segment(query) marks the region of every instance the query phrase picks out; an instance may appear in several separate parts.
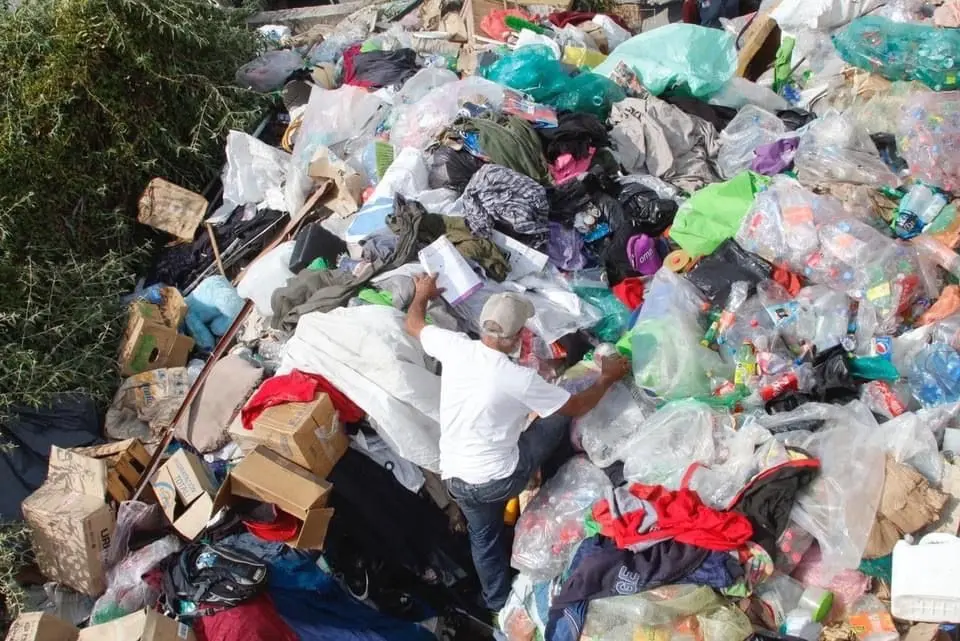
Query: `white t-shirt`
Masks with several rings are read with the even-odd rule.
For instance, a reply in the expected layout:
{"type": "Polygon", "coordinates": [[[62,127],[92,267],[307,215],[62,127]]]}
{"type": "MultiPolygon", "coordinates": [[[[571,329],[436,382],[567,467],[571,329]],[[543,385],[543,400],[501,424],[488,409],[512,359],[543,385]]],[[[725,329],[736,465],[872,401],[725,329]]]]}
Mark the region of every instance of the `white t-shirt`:
{"type": "Polygon", "coordinates": [[[440,464],[442,479],[457,478],[472,484],[479,484],[507,477],[515,471],[519,459],[518,441],[531,411],[545,418],[560,409],[571,396],[568,392],[543,380],[534,370],[517,365],[505,355],[461,334],[428,325],[421,333],[421,341],[425,351],[442,363],[440,410],[441,433],[440,442],[440,464]]]}

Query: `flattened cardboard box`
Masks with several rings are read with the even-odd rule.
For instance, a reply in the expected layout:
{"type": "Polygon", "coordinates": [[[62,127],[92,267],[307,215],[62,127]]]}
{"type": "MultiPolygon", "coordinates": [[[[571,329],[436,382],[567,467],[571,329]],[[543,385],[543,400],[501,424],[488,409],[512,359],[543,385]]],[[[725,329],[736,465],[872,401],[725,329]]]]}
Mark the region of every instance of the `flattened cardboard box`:
{"type": "Polygon", "coordinates": [[[151,480],[151,484],[163,511],[174,527],[186,538],[192,540],[201,532],[212,515],[214,499],[217,489],[203,463],[196,455],[181,449],[169,458],[157,471],[151,480]]]}
{"type": "Polygon", "coordinates": [[[208,207],[208,201],[204,197],[161,178],[153,178],[143,192],[138,204],[138,222],[168,233],[178,238],[189,242],[193,240],[197,229],[208,207]]]}
{"type": "Polygon", "coordinates": [[[188,625],[170,619],[152,610],[142,610],[107,623],[89,627],[80,631],[78,641],[196,641],[196,637],[188,625]]]}
{"type": "Polygon", "coordinates": [[[308,403],[288,403],[268,408],[256,419],[252,430],[231,426],[230,434],[243,449],[252,445],[264,445],[275,452],[323,478],[325,478],[343,455],[349,445],[349,440],[344,431],[337,412],[327,394],[321,393],[315,400],[308,403]]]}
{"type": "Polygon", "coordinates": [[[86,456],[77,452],[52,446],[47,480],[41,487],[22,502],[22,511],[31,531],[32,544],[40,570],[47,578],[64,584],[79,592],[97,597],[107,588],[103,555],[110,544],[115,524],[114,513],[104,500],[108,475],[107,461],[86,456]]]}
{"type": "Polygon", "coordinates": [[[214,510],[227,506],[234,497],[251,499],[273,504],[302,522],[297,536],[285,544],[300,549],[322,549],[334,510],[326,508],[332,486],[320,477],[304,469],[263,446],[259,446],[249,454],[230,472],[215,501],[214,510]]]}
{"type": "MultiPolygon", "coordinates": [[[[174,320],[157,305],[139,301],[129,306],[129,319],[120,353],[121,372],[124,377],[156,369],[184,366],[194,345],[193,339],[178,333],[177,328],[182,319],[171,326],[174,320]]],[[[182,310],[185,315],[185,305],[182,310]]]]}
{"type": "Polygon", "coordinates": [[[20,615],[13,623],[6,637],[6,641],[77,641],[79,630],[71,624],[51,614],[44,612],[32,612],[20,615]]]}

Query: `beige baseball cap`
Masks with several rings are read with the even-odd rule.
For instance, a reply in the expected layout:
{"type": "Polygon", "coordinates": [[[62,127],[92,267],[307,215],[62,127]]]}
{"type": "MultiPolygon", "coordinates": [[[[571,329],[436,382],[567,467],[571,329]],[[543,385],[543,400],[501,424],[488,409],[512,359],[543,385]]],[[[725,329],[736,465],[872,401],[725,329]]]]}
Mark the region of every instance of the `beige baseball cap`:
{"type": "Polygon", "coordinates": [[[485,333],[500,338],[513,338],[520,332],[526,321],[534,316],[534,308],[531,302],[525,297],[519,294],[510,292],[505,292],[492,295],[483,306],[480,316],[480,324],[485,333]]]}

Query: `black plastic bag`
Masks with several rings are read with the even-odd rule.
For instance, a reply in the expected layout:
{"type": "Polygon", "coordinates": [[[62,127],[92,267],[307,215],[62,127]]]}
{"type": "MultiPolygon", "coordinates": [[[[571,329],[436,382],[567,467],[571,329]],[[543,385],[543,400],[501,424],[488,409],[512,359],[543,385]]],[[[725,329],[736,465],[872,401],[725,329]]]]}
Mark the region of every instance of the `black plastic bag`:
{"type": "Polygon", "coordinates": [[[772,266],[761,258],[746,251],[731,239],[727,239],[711,254],[701,259],[693,269],[686,276],[703,294],[706,299],[712,303],[723,303],[727,299],[733,282],[745,281],[750,284],[750,295],[754,294],[757,283],[771,278],[772,266]]]}
{"type": "Polygon", "coordinates": [[[641,233],[654,238],[661,235],[674,221],[678,208],[676,201],[661,198],[653,191],[637,183],[626,183],[621,190],[618,199],[623,209],[626,218],[632,226],[635,234],[641,233]]]}
{"type": "Polygon", "coordinates": [[[463,191],[472,177],[484,163],[480,160],[465,150],[458,150],[445,146],[440,146],[430,154],[427,161],[428,169],[428,184],[431,189],[449,187],[459,192],[463,191]]]}

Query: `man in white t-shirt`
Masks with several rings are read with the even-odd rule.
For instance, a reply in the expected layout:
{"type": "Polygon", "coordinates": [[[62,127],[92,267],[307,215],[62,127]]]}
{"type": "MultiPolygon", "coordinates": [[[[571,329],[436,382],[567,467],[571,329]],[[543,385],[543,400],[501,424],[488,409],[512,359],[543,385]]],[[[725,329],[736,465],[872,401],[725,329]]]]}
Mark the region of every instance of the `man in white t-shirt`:
{"type": "Polygon", "coordinates": [[[406,331],[420,340],[426,353],[441,362],[440,437],[440,465],[442,478],[467,519],[473,559],[482,585],[484,601],[492,611],[504,606],[510,590],[509,556],[503,519],[506,502],[523,491],[531,477],[567,437],[571,420],[593,409],[609,388],[630,370],[625,358],[605,358],[600,379],[587,390],[573,395],[541,378],[534,370],[516,365],[508,356],[518,347],[520,331],[534,312],[531,302],[519,294],[503,293],[491,296],[480,313],[481,340],[473,340],[465,335],[425,324],[426,304],[440,293],[434,276],[416,277],[416,292],[406,318],[406,331]],[[525,430],[529,414],[539,415],[525,430]]]}

